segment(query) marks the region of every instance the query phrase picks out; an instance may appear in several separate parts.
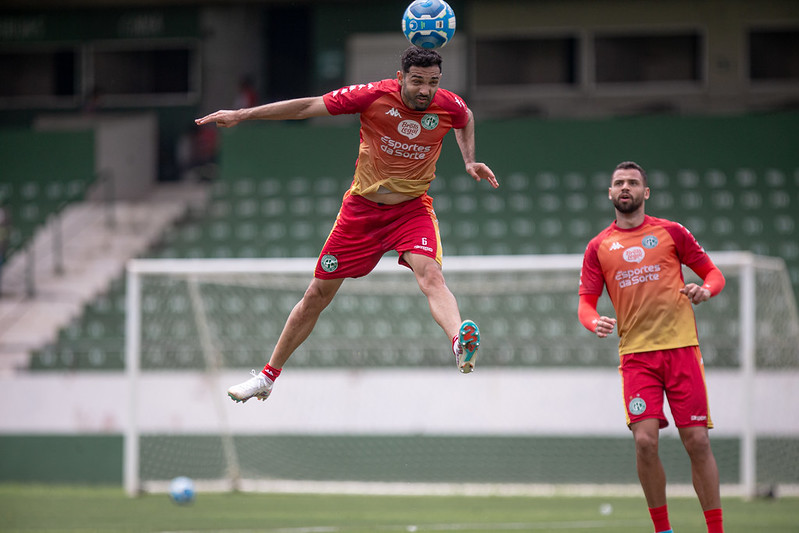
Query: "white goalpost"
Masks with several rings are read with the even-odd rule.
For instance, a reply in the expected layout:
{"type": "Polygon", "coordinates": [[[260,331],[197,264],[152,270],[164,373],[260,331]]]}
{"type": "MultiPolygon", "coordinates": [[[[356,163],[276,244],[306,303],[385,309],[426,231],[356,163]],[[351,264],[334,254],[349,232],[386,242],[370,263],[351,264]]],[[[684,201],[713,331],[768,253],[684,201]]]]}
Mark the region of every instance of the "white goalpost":
{"type": "MultiPolygon", "coordinates": [[[[309,338],[292,357],[268,401],[233,404],[225,390],[264,365],[286,319],[312,277],[315,258],[273,259],[136,259],[127,264],[126,367],[129,412],[124,437],[124,485],[128,494],[164,490],[173,476],[192,476],[200,490],[523,494],[568,491],[586,494],[639,493],[632,460],[632,444],[622,411],[616,338],[599,340],[583,329],[576,318],[578,278],[583,256],[571,255],[447,257],[443,269],[464,316],[479,323],[483,338],[475,374],[459,375],[452,361],[447,339],[433,320],[411,273],[387,256],[368,277],[346,281],[309,338]]],[[[710,393],[711,412],[716,428],[710,433],[726,492],[752,497],[765,487],[799,493],[799,420],[792,411],[799,402],[799,319],[793,290],[783,260],[744,252],[710,253],[727,278],[727,288],[713,300],[695,308],[710,393]]],[[[672,426],[663,432],[661,450],[672,490],[691,491],[687,457],[672,426]]],[[[607,297],[601,297],[600,312],[612,313],[607,297]]]]}

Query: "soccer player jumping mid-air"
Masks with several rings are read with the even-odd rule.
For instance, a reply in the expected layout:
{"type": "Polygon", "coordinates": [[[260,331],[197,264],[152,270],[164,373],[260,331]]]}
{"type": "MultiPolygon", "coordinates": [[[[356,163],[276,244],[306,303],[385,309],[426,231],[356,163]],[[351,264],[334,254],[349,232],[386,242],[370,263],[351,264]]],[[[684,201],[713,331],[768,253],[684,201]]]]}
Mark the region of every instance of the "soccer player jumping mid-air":
{"type": "Polygon", "coordinates": [[[609,197],[615,207],[616,220],[589,242],[585,251],[580,279],[578,316],[582,324],[600,338],[606,338],[618,324],[620,364],[619,369],[628,424],[635,442],[637,471],[656,533],[671,533],[667,508],[665,472],[658,453],[659,430],[669,425],[663,410],[664,393],[668,400],[674,421],[690,460],[693,484],[703,511],[709,533],[723,533],[718,469],[709,440],[709,429],[713,427],[709,414],[708,397],[693,308],[719,293],[725,285],[724,277],[689,231],[678,223],[645,215],[644,205],[650,194],[644,169],[633,161],[618,164],[611,177],[609,197]],[[597,301],[606,285],[617,318],[599,316],[597,301]],[[704,281],[701,286],[694,283],[685,284],[681,268],[684,263],[704,281]]]}
{"type": "Polygon", "coordinates": [[[468,174],[478,181],[486,180],[493,188],[499,187],[495,175],[487,165],[475,160],[475,131],[473,114],[460,96],[440,87],[442,58],[436,51],[410,47],[403,52],[396,78],[344,87],[320,96],[285,100],[250,108],[217,111],[195,121],[200,125],[215,123],[222,127],[231,127],[245,120],[286,120],[345,114],[360,114],[360,146],[351,188],[345,193],[338,216],[318,258],[313,279],[302,298],[291,311],[268,362],[260,373],[253,371],[253,377],[228,389],[228,395],[239,403],[254,397],[265,400],[271,392],[274,381],[291,355],[311,333],[321,313],[332,300],[345,279],[366,276],[386,252],[393,250],[399,253],[399,263],[411,269],[429,305],[432,316],[452,341],[452,349],[460,372],[470,373],[474,368],[480,335],[477,325],[469,320],[462,321],[456,299],[447,287],[442,271],[442,247],[432,199],[427,192],[433,178],[445,134],[453,128],[468,174]]]}

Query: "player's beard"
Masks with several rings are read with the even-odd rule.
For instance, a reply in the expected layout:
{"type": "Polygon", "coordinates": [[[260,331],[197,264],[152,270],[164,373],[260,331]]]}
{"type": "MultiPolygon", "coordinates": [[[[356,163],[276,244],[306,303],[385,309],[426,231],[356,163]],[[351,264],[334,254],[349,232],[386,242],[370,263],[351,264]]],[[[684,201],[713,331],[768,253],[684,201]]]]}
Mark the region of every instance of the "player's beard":
{"type": "Polygon", "coordinates": [[[643,196],[637,197],[630,195],[630,201],[626,203],[620,202],[618,198],[613,198],[612,202],[616,210],[624,214],[629,214],[634,212],[638,210],[643,204],[644,199],[643,196]]]}
{"type": "Polygon", "coordinates": [[[402,93],[403,99],[408,107],[416,111],[425,111],[429,107],[432,100],[432,95],[428,95],[428,97],[420,101],[416,97],[412,97],[404,88],[402,93]]]}

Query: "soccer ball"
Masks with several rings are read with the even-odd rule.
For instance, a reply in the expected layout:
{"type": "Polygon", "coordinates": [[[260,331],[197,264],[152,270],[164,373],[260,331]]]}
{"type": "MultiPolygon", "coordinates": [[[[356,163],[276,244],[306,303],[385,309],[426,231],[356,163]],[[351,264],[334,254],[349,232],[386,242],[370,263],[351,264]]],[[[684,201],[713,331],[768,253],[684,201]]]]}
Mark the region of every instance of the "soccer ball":
{"type": "Polygon", "coordinates": [[[191,478],[180,476],[171,480],[169,488],[169,495],[172,501],[178,504],[182,505],[190,503],[194,500],[195,494],[194,484],[191,478]]]}
{"type": "Polygon", "coordinates": [[[421,48],[430,49],[443,47],[452,39],[456,28],[456,19],[452,8],[443,0],[415,0],[406,9],[402,19],[402,30],[408,40],[414,45],[421,48]]]}

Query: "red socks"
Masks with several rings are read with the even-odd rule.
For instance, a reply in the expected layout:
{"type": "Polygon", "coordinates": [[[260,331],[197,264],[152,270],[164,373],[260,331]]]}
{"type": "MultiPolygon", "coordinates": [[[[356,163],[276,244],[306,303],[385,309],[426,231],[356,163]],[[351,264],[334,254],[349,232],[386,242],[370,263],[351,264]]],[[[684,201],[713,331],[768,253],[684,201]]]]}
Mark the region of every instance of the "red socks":
{"type": "Polygon", "coordinates": [[[723,527],[722,512],[722,508],[708,510],[704,512],[708,533],[724,533],[723,527]]]}
{"type": "Polygon", "coordinates": [[[668,512],[667,505],[655,508],[649,508],[649,512],[653,522],[655,530],[655,532],[663,532],[670,531],[671,529],[668,517],[668,512]]]}
{"type": "MultiPolygon", "coordinates": [[[[649,508],[649,512],[655,528],[655,532],[667,532],[672,530],[669,523],[667,506],[665,505],[657,508],[649,508]]],[[[722,508],[706,510],[704,514],[707,526],[708,533],[724,533],[722,515],[722,508]]]]}
{"type": "Polygon", "coordinates": [[[275,369],[267,363],[262,371],[267,377],[269,379],[274,382],[281,373],[282,369],[275,369]]]}

